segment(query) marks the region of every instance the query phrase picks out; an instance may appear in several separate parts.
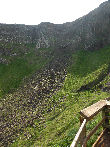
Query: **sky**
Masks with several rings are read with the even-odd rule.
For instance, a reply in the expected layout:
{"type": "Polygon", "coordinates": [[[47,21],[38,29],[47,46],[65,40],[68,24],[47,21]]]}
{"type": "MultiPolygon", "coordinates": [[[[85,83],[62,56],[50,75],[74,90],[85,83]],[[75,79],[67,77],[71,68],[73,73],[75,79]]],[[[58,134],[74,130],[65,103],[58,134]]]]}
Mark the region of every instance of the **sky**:
{"type": "Polygon", "coordinates": [[[98,7],[101,3],[105,1],[106,0],[0,0],[0,23],[15,24],[19,24],[36,25],[41,23],[42,22],[49,22],[57,24],[61,24],[66,22],[70,22],[75,20],[78,18],[82,17],[82,16],[87,14],[91,11],[98,7]]]}

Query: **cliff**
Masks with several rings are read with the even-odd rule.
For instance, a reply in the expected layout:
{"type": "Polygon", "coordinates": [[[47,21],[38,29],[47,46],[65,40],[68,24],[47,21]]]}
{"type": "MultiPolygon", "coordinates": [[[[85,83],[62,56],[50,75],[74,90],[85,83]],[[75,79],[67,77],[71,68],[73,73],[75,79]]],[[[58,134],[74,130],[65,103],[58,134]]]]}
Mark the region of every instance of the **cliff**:
{"type": "MultiPolygon", "coordinates": [[[[48,22],[42,23],[38,25],[28,26],[29,25],[9,24],[0,24],[0,48],[3,46],[2,44],[11,43],[35,43],[37,49],[40,48],[46,48],[51,47],[57,49],[72,49],[70,50],[83,49],[87,50],[90,49],[96,49],[105,45],[109,44],[110,40],[110,28],[109,30],[110,22],[110,2],[108,1],[103,3],[99,6],[99,7],[92,11],[87,15],[81,18],[80,18],[73,22],[70,22],[62,24],[53,24],[48,22]]],[[[0,50],[1,53],[1,49],[0,50]]]]}

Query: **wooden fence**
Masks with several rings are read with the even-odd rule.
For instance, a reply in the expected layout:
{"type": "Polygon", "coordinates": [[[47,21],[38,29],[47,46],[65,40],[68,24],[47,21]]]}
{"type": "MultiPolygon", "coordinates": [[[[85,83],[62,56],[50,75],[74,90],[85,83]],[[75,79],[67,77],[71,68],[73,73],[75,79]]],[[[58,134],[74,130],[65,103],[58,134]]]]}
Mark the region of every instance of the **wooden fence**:
{"type": "Polygon", "coordinates": [[[87,142],[90,138],[97,130],[102,124],[104,131],[106,128],[110,128],[109,119],[110,121],[110,113],[109,115],[110,109],[110,98],[107,98],[107,99],[99,101],[96,103],[84,109],[80,112],[80,126],[79,130],[76,135],[70,147],[77,147],[77,146],[79,143],[81,147],[85,147],[87,146],[87,142]],[[88,135],[86,134],[87,130],[86,132],[86,126],[87,122],[88,122],[92,119],[100,112],[102,111],[102,120],[90,131],[88,135]]]}

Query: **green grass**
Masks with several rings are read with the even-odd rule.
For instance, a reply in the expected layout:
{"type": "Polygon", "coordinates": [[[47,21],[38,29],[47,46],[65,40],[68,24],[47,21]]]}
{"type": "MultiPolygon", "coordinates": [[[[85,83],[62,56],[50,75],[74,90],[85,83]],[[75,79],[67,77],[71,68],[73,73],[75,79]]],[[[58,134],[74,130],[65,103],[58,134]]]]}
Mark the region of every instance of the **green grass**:
{"type": "Polygon", "coordinates": [[[75,54],[73,54],[73,63],[70,68],[69,72],[71,72],[73,74],[77,75],[81,77],[85,76],[90,73],[97,70],[98,68],[99,70],[99,67],[105,64],[109,64],[110,62],[110,47],[106,47],[95,51],[87,51],[81,50],[79,51],[75,54]]]}
{"type": "MultiPolygon", "coordinates": [[[[31,137],[27,138],[25,137],[24,133],[21,133],[19,137],[10,146],[13,147],[19,146],[20,147],[29,147],[34,145],[36,147],[40,146],[61,147],[65,147],[70,146],[70,145],[76,134],[79,128],[79,114],[78,112],[88,106],[89,106],[98,101],[105,98],[110,97],[110,93],[101,91],[101,89],[97,86],[101,84],[103,85],[101,86],[105,86],[108,81],[110,81],[110,79],[107,75],[108,70],[110,62],[110,47],[105,47],[105,48],[95,51],[79,51],[74,54],[73,55],[72,60],[72,64],[68,67],[67,71],[68,71],[63,87],[54,95],[49,99],[49,103],[57,102],[57,106],[54,110],[49,113],[45,113],[45,120],[43,124],[42,120],[36,120],[34,123],[36,127],[34,128],[31,126],[27,127],[26,130],[30,136],[31,137]],[[87,85],[89,85],[90,90],[86,90],[78,92],[77,92],[81,87],[87,85]],[[104,75],[103,79],[99,78],[103,76],[104,75]]],[[[101,117],[100,113],[96,118],[95,121],[93,121],[87,125],[87,128],[89,132],[96,124],[96,123],[100,121],[101,117]]],[[[102,128],[101,127],[90,140],[88,143],[88,146],[91,147],[93,143],[99,134],[102,128]]]]}
{"type": "MultiPolygon", "coordinates": [[[[26,44],[28,45],[24,45],[30,50],[27,53],[27,54],[20,55],[15,57],[6,56],[6,58],[10,61],[8,65],[4,64],[0,64],[0,97],[1,97],[6,94],[15,90],[21,85],[24,78],[28,78],[34,73],[42,68],[48,63],[50,59],[46,57],[40,55],[40,53],[42,50],[43,49],[39,50],[39,55],[35,50],[35,45],[33,44],[26,44]]],[[[48,49],[46,53],[51,51],[51,49],[48,49]]],[[[16,43],[14,46],[16,47],[16,43]]]]}
{"type": "MultiPolygon", "coordinates": [[[[35,147],[39,146],[49,146],[54,147],[52,146],[66,147],[70,145],[77,132],[79,128],[79,114],[78,112],[85,107],[86,107],[94,103],[99,100],[109,96],[109,94],[105,93],[96,93],[83,92],[83,93],[70,95],[68,96],[68,100],[68,101],[65,101],[65,105],[66,109],[62,108],[63,103],[59,105],[61,105],[57,111],[56,109],[56,113],[58,114],[54,119],[50,119],[55,115],[53,111],[49,114],[46,114],[46,122],[43,124],[41,129],[41,125],[38,130],[39,123],[36,123],[35,121],[36,128],[30,127],[32,126],[27,127],[25,131],[28,132],[29,136],[32,136],[28,139],[24,134],[21,133],[21,134],[17,140],[10,146],[13,147],[17,146],[24,147],[28,147],[33,146],[33,142],[35,147]],[[71,100],[69,100],[70,99],[69,97],[71,97],[71,100]],[[46,128],[44,127],[45,125],[46,127],[46,128]]],[[[97,118],[96,121],[87,127],[89,130],[95,126],[97,121],[98,122],[99,122],[99,118],[97,118]]],[[[91,146],[91,142],[92,144],[95,138],[96,140],[97,135],[98,134],[96,134],[89,143],[89,146],[91,146]]]]}

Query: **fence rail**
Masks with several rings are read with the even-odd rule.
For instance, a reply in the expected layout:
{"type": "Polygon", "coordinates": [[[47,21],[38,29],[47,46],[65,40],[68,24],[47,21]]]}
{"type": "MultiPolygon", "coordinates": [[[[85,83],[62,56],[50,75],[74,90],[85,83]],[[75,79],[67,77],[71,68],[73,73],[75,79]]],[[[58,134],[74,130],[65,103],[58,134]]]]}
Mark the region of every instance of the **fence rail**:
{"type": "Polygon", "coordinates": [[[81,109],[80,116],[80,127],[70,147],[77,147],[78,143],[79,145],[80,143],[81,147],[85,147],[87,146],[87,142],[90,138],[97,130],[102,124],[104,131],[106,128],[110,128],[109,119],[110,121],[109,111],[110,113],[110,98],[106,98],[108,99],[102,100],[100,101],[82,110],[81,109]],[[89,121],[100,112],[102,111],[102,120],[91,130],[87,136],[86,135],[86,125],[88,121],[89,121]]]}
{"type": "Polygon", "coordinates": [[[81,133],[82,133],[84,128],[86,125],[87,120],[85,118],[83,122],[80,127],[80,128],[75,137],[75,138],[72,143],[71,146],[72,147],[76,146],[81,137],[81,133]]]}

